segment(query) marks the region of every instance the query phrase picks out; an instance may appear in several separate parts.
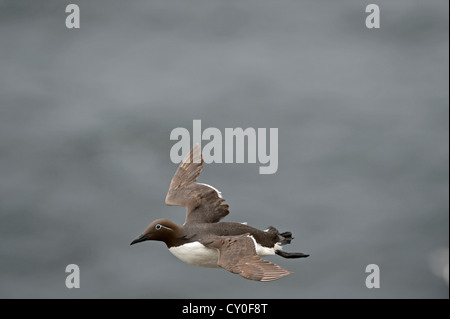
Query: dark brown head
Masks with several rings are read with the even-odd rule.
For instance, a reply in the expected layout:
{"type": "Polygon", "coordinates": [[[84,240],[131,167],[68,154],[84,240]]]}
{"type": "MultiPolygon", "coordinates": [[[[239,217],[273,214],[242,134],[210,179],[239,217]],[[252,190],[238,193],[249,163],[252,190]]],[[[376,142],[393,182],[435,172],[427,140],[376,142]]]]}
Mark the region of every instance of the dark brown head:
{"type": "Polygon", "coordinates": [[[152,222],[145,230],[142,234],[132,241],[130,245],[149,240],[164,241],[166,244],[176,238],[178,231],[180,227],[171,221],[166,219],[159,219],[152,222]]]}

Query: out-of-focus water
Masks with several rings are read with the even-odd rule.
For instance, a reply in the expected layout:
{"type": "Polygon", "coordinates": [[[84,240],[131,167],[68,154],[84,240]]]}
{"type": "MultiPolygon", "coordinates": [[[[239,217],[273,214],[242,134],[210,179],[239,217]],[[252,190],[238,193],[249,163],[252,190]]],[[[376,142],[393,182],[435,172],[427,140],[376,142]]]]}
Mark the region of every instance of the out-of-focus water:
{"type": "Polygon", "coordinates": [[[81,11],[81,29],[65,29],[65,1],[4,1],[0,1],[0,292],[2,298],[434,298],[449,298],[449,288],[434,270],[435,254],[449,246],[449,188],[448,1],[378,1],[381,11],[381,29],[369,31],[365,26],[365,3],[358,1],[76,1],[81,11]],[[262,229],[272,224],[282,231],[292,231],[296,239],[285,250],[311,253],[307,260],[267,258],[296,273],[268,285],[249,281],[220,269],[206,269],[187,265],[173,257],[162,243],[150,242],[129,247],[129,243],[154,219],[164,217],[183,224],[184,208],[164,206],[164,198],[176,166],[169,159],[171,129],[181,126],[191,130],[193,119],[201,119],[203,127],[279,128],[279,169],[275,175],[258,175],[259,164],[206,164],[200,180],[220,188],[232,211],[226,220],[244,222],[262,229]],[[66,289],[66,265],[75,263],[81,268],[81,289],[66,289]],[[365,267],[374,263],[380,267],[381,288],[367,290],[365,267]]]}

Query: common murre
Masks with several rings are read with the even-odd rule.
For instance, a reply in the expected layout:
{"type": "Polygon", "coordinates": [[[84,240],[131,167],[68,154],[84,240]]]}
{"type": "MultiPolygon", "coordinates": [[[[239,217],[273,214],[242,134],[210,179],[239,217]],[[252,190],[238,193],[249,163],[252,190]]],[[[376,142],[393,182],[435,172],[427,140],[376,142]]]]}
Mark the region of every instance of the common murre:
{"type": "Polygon", "coordinates": [[[225,200],[217,189],[209,185],[196,182],[202,168],[203,160],[200,147],[195,145],[181,163],[172,179],[165,201],[167,205],[186,206],[187,213],[185,222],[182,227],[167,219],[158,219],[152,222],[141,235],[132,241],[130,245],[149,240],[163,241],[167,246],[170,252],[182,261],[192,265],[215,268],[220,267],[247,279],[259,281],[270,281],[278,279],[293,273],[271,262],[260,259],[260,257],[276,254],[285,258],[299,258],[310,256],[302,253],[289,253],[282,250],[282,246],[290,243],[293,238],[290,232],[280,233],[272,226],[263,231],[241,223],[219,221],[229,214],[229,205],[223,204],[225,200]]]}

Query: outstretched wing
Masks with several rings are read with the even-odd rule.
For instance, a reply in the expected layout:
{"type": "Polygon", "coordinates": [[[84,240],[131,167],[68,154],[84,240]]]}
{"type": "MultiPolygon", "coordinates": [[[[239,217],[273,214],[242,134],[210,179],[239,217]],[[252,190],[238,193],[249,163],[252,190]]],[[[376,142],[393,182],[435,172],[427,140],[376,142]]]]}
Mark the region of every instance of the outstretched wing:
{"type": "Polygon", "coordinates": [[[213,187],[206,184],[198,183],[196,181],[202,170],[203,159],[201,153],[201,149],[197,143],[191,150],[189,154],[183,159],[171,181],[165,201],[167,205],[186,206],[187,214],[185,223],[197,222],[198,223],[216,223],[229,214],[228,205],[222,203],[226,200],[221,197],[220,192],[213,187]]]}
{"type": "Polygon", "coordinates": [[[261,259],[257,256],[254,241],[248,234],[243,234],[245,235],[225,237],[206,245],[209,247],[219,249],[219,254],[218,265],[223,268],[231,272],[239,275],[247,279],[258,281],[271,281],[279,279],[293,273],[275,264],[261,259]]]}

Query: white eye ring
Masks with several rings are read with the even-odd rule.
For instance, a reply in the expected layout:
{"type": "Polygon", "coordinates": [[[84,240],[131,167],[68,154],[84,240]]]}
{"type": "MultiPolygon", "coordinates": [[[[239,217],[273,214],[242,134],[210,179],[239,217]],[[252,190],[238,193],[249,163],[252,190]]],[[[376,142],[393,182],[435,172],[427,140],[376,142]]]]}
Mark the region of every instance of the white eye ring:
{"type": "Polygon", "coordinates": [[[163,227],[159,224],[157,224],[156,226],[155,224],[155,229],[158,230],[159,230],[163,227]]]}

